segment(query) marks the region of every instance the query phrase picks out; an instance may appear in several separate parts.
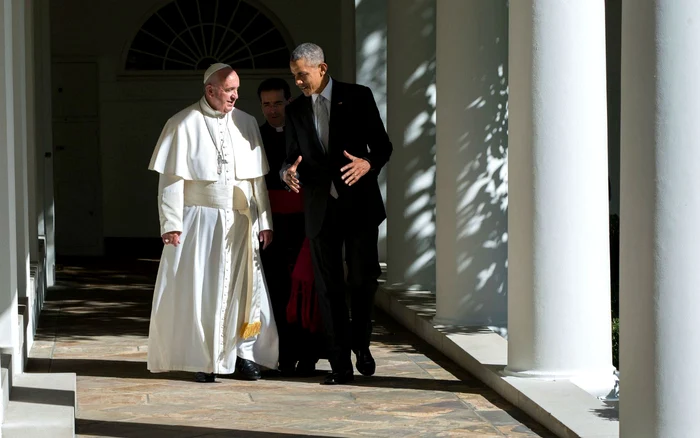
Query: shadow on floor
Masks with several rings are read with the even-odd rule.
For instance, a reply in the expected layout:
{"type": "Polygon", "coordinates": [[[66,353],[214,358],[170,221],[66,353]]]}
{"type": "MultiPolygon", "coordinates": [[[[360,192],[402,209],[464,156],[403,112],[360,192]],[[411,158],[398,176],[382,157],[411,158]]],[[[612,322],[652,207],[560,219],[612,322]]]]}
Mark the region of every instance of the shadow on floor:
{"type": "Polygon", "coordinates": [[[238,437],[265,438],[281,437],[279,438],[304,437],[314,438],[323,436],[305,434],[250,431],[186,426],[171,426],[142,423],[135,423],[116,421],[99,421],[76,419],[76,434],[104,437],[127,438],[208,438],[238,437]]]}
{"type": "Polygon", "coordinates": [[[11,401],[24,403],[47,404],[73,407],[75,404],[75,393],[70,391],[55,389],[38,388],[13,385],[11,392],[10,399],[11,401]]]}
{"type": "Polygon", "coordinates": [[[27,372],[74,373],[78,376],[91,377],[120,378],[135,378],[193,381],[193,373],[183,372],[157,373],[152,373],[147,370],[146,363],[141,361],[113,360],[92,359],[36,358],[30,358],[27,367],[27,372]]]}
{"type": "MultiPolygon", "coordinates": [[[[74,373],[78,376],[87,377],[120,378],[140,378],[154,380],[166,380],[193,381],[193,373],[185,372],[152,373],[147,370],[146,363],[141,361],[91,359],[44,358],[30,358],[27,368],[28,372],[74,373]]],[[[357,374],[354,381],[346,386],[384,388],[462,393],[485,393],[483,385],[474,385],[461,380],[426,379],[407,377],[381,376],[366,377],[357,374]]],[[[327,373],[319,372],[318,376],[310,378],[302,378],[296,379],[279,377],[272,373],[268,374],[264,379],[269,380],[306,382],[315,385],[320,384],[327,373]]],[[[510,406],[504,401],[504,408],[510,406]]],[[[223,380],[228,376],[218,376],[223,380]]],[[[498,403],[501,399],[496,399],[494,404],[498,403]]]]}
{"type": "Polygon", "coordinates": [[[142,260],[81,258],[62,258],[57,266],[57,285],[49,289],[40,318],[40,326],[35,339],[41,341],[50,341],[55,338],[77,340],[84,340],[104,336],[147,336],[153,291],[158,267],[157,261],[142,260]]]}
{"type": "Polygon", "coordinates": [[[612,421],[619,421],[619,410],[614,404],[610,404],[610,405],[604,408],[592,410],[596,415],[602,418],[612,421]]]}
{"type": "MultiPolygon", "coordinates": [[[[147,337],[153,289],[158,266],[157,260],[62,259],[63,266],[57,272],[58,286],[49,291],[36,339],[65,341],[89,339],[99,341],[99,337],[147,337]]],[[[393,352],[405,354],[426,370],[443,368],[459,380],[454,380],[389,376],[357,377],[351,386],[478,394],[503,411],[499,413],[514,418],[545,438],[552,435],[426,342],[411,333],[377,308],[375,328],[371,342],[390,348],[393,352]]],[[[144,360],[116,360],[61,358],[30,358],[27,370],[31,372],[75,372],[78,376],[192,381],[192,373],[178,372],[153,374],[148,371],[144,360]]],[[[131,437],[270,437],[315,436],[300,434],[260,432],[103,421],[92,421],[77,419],[78,433],[96,436],[131,437]]],[[[298,380],[317,386],[324,376],[298,380]]],[[[270,376],[268,380],[290,380],[270,376]]]]}

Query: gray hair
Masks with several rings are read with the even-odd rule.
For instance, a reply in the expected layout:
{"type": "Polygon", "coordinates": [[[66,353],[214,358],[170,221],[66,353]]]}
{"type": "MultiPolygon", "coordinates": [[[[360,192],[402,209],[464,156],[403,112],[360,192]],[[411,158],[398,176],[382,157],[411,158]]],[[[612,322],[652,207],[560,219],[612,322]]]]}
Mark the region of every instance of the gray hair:
{"type": "Polygon", "coordinates": [[[310,64],[315,65],[319,65],[325,61],[324,53],[321,47],[313,43],[307,43],[309,42],[301,44],[295,48],[291,55],[290,61],[293,62],[303,59],[310,64]]]}

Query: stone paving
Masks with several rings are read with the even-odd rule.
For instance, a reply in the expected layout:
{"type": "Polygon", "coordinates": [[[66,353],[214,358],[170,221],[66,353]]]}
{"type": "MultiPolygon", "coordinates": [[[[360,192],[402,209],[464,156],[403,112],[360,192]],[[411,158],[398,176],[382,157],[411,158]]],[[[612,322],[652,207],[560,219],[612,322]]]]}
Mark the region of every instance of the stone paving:
{"type": "Polygon", "coordinates": [[[58,286],[49,293],[41,319],[36,341],[30,353],[28,372],[73,372],[77,374],[78,401],[76,417],[77,437],[165,437],[180,438],[203,437],[367,437],[551,437],[547,431],[421,340],[401,327],[387,316],[378,312],[372,347],[377,363],[377,374],[372,377],[357,376],[354,384],[339,386],[320,386],[328,362],[321,360],[319,376],[303,379],[284,379],[269,373],[262,381],[244,382],[220,376],[214,384],[195,384],[190,373],[149,374],[145,365],[149,314],[157,261],[83,260],[63,260],[64,265],[58,267],[58,286]]]}

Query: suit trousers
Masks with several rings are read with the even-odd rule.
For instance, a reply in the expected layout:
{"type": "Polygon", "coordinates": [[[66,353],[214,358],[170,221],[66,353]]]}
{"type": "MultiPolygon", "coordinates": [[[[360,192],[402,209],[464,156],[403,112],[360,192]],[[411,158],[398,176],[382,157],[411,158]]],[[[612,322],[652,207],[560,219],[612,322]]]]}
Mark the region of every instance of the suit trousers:
{"type": "Polygon", "coordinates": [[[378,226],[355,224],[346,220],[348,215],[343,212],[340,201],[329,196],[321,232],[310,240],[315,279],[319,300],[319,305],[325,329],[328,353],[331,366],[334,371],[339,372],[353,369],[349,351],[369,348],[372,326],[372,314],[380,270],[377,245],[378,235],[378,226]],[[345,260],[347,267],[347,286],[344,278],[343,257],[343,244],[345,248],[345,260]],[[350,296],[352,321],[350,319],[346,302],[346,291],[350,296]]]}

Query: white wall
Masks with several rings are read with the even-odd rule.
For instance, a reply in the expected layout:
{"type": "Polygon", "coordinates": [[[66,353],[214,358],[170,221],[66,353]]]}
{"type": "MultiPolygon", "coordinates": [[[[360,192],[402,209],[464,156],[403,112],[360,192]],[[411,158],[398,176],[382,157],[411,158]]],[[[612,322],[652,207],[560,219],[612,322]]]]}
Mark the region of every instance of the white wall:
{"type": "MultiPolygon", "coordinates": [[[[176,112],[195,101],[201,96],[200,75],[137,75],[123,70],[123,56],[133,36],[148,16],[168,2],[161,0],[122,0],[118,2],[98,2],[83,0],[64,0],[51,3],[52,33],[52,50],[54,61],[91,60],[99,64],[99,105],[103,232],[105,237],[154,237],[159,233],[155,199],[158,176],[146,169],[154,145],[165,121],[176,112]]],[[[355,32],[351,26],[341,26],[341,0],[305,0],[303,9],[299,10],[299,3],[286,0],[260,0],[260,4],[276,15],[278,19],[286,28],[295,45],[308,40],[323,46],[332,73],[341,80],[354,79],[343,77],[353,70],[352,66],[344,65],[352,61],[352,57],[342,56],[343,42],[349,39],[342,33],[355,32]]],[[[256,87],[265,76],[241,73],[241,95],[237,106],[262,120],[257,101],[256,87]]],[[[289,71],[284,69],[274,74],[291,81],[289,71]]]]}

